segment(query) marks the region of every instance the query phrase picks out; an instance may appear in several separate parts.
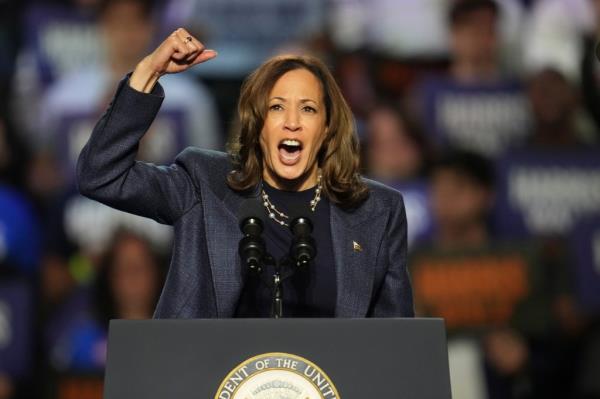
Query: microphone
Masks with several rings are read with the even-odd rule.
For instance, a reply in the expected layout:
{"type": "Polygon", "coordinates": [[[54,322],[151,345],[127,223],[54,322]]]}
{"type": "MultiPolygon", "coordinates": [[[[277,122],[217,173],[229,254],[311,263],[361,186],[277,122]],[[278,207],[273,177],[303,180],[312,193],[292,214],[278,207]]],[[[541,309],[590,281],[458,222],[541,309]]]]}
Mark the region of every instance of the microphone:
{"type": "Polygon", "coordinates": [[[245,200],[240,207],[239,214],[239,225],[244,237],[240,240],[238,250],[240,256],[250,270],[259,273],[262,271],[262,267],[265,254],[265,242],[261,235],[263,231],[264,223],[261,216],[264,211],[258,198],[245,200]]]}
{"type": "Polygon", "coordinates": [[[311,234],[313,230],[313,224],[311,220],[304,215],[308,212],[305,211],[296,215],[291,215],[291,221],[289,225],[291,232],[292,230],[293,237],[290,249],[290,256],[295,263],[299,267],[307,266],[314,258],[317,254],[316,243],[311,234]]]}

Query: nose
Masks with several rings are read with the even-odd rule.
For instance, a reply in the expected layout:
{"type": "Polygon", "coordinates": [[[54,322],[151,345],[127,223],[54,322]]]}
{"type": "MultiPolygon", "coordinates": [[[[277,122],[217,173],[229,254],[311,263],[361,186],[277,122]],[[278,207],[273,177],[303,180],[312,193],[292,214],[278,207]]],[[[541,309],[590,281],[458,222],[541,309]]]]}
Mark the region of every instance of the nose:
{"type": "Polygon", "coordinates": [[[300,116],[298,111],[294,109],[288,109],[285,115],[284,129],[290,131],[294,132],[300,130],[301,126],[299,118],[300,116]]]}

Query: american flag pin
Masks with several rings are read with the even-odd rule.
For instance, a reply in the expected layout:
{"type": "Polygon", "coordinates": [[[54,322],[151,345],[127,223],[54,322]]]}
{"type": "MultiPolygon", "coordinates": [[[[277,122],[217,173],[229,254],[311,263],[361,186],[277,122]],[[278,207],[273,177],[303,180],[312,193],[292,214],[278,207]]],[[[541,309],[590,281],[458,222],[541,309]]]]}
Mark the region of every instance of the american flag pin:
{"type": "Polygon", "coordinates": [[[362,250],[362,246],[358,243],[355,241],[353,241],[353,248],[354,252],[361,252],[362,250]]]}

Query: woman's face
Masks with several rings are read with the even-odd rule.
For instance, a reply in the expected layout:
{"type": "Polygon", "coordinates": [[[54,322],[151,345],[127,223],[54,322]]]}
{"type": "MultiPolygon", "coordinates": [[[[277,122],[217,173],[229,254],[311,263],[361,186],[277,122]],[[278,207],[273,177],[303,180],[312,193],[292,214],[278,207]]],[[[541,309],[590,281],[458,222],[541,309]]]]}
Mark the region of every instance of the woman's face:
{"type": "Polygon", "coordinates": [[[317,175],[317,155],[326,134],[326,112],[321,85],[318,79],[309,71],[305,69],[296,69],[286,73],[278,79],[268,96],[267,112],[260,136],[260,144],[264,159],[263,170],[263,177],[266,182],[279,189],[303,190],[315,186],[317,175]]]}
{"type": "Polygon", "coordinates": [[[422,154],[418,146],[411,137],[407,127],[402,118],[391,110],[386,108],[379,108],[372,112],[368,120],[368,168],[373,177],[387,181],[408,179],[416,177],[423,162],[422,154]]]}
{"type": "Polygon", "coordinates": [[[110,282],[115,298],[118,314],[122,317],[130,318],[135,317],[144,317],[152,314],[157,287],[159,286],[158,265],[144,242],[134,237],[124,237],[119,243],[110,275],[110,282]]]}

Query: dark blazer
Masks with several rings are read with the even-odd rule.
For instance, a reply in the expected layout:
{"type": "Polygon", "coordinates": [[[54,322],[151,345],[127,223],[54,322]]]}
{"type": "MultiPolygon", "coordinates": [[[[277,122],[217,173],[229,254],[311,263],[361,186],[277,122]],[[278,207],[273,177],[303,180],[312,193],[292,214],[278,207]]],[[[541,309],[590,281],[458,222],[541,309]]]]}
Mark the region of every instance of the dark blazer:
{"type": "MultiPolygon", "coordinates": [[[[81,152],[77,166],[77,180],[80,192],[86,196],[118,209],[151,218],[161,223],[174,225],[174,241],[170,269],[154,316],[158,318],[226,318],[234,315],[243,284],[240,259],[237,250],[241,234],[238,225],[237,211],[245,197],[226,186],[226,176],[231,167],[227,154],[195,148],[188,148],[178,155],[171,166],[157,166],[135,160],[139,141],[148,129],[160,107],[164,96],[162,88],[158,83],[151,94],[140,93],[129,87],[125,78],[120,84],[112,102],[95,127],[89,141],[81,152]]],[[[335,262],[337,289],[335,317],[408,317],[414,315],[411,286],[406,265],[406,217],[402,197],[397,191],[370,180],[365,180],[370,189],[370,198],[351,214],[331,204],[331,231],[335,262]],[[355,249],[354,242],[358,243],[363,250],[355,249]]]]}

